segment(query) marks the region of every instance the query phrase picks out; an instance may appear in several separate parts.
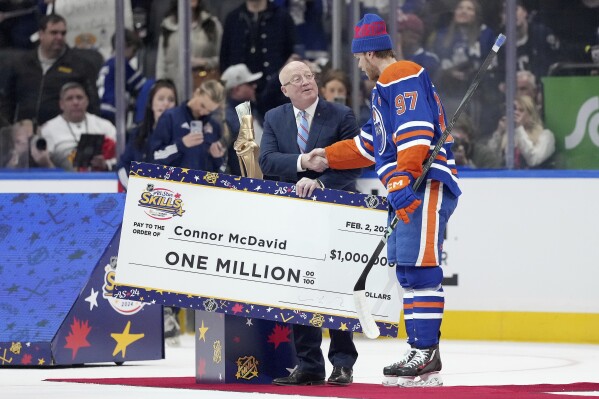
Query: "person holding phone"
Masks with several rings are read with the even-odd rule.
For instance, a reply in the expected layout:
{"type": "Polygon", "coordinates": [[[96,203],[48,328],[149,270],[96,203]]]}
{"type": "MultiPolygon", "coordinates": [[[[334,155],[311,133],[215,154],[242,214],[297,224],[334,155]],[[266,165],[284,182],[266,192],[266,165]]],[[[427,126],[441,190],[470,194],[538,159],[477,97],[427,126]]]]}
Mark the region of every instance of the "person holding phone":
{"type": "Polygon", "coordinates": [[[163,113],[167,110],[177,106],[177,94],[175,85],[173,81],[166,79],[159,79],[152,85],[145,105],[144,116],[140,124],[131,129],[128,134],[128,138],[125,150],[121,155],[116,168],[119,181],[125,190],[127,189],[131,162],[134,161],[147,162],[151,160],[149,153],[149,146],[150,138],[154,133],[158,121],[163,113]]]}
{"type": "Polygon", "coordinates": [[[222,133],[222,116],[218,115],[222,110],[225,98],[225,91],[223,85],[215,80],[205,80],[195,91],[191,99],[176,107],[165,111],[159,119],[154,133],[150,139],[150,153],[155,163],[179,167],[210,171],[218,171],[223,162],[226,150],[219,141],[222,133]]]}

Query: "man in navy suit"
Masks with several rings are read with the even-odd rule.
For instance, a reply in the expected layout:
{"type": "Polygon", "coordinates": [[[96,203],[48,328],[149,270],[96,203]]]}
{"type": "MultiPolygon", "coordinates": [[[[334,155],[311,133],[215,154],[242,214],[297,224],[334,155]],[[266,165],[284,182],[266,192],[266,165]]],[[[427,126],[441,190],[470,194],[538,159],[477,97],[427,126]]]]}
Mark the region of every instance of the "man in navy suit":
{"type": "MultiPolygon", "coordinates": [[[[296,191],[299,197],[311,196],[315,189],[324,187],[349,191],[356,191],[356,181],[361,173],[361,169],[343,170],[331,170],[321,158],[309,156],[309,152],[315,148],[321,148],[341,140],[354,137],[359,133],[359,128],[351,109],[341,104],[328,102],[318,96],[318,89],[313,73],[305,63],[298,61],[292,61],[282,68],[279,77],[283,94],[290,99],[291,103],[279,106],[267,112],[264,121],[259,163],[264,176],[271,176],[285,182],[296,183],[296,191]]],[[[273,380],[274,385],[317,385],[325,383],[325,361],[321,350],[322,334],[320,328],[293,324],[294,342],[299,364],[289,376],[273,380]]],[[[353,366],[358,356],[353,340],[352,333],[336,330],[330,330],[331,340],[328,357],[333,366],[333,372],[326,382],[337,385],[349,385],[353,380],[353,366]]]]}

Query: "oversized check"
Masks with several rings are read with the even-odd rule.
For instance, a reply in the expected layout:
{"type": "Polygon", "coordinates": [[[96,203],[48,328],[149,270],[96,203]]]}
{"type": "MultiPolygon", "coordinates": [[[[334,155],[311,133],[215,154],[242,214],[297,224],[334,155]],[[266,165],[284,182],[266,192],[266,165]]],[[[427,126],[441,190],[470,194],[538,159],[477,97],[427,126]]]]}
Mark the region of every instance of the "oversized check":
{"type": "MultiPolygon", "coordinates": [[[[320,188],[309,198],[299,198],[291,184],[135,162],[129,181],[120,241],[115,291],[117,296],[142,301],[265,319],[359,332],[361,328],[354,308],[353,287],[373,251],[380,240],[386,225],[386,200],[381,197],[320,188]]],[[[400,312],[401,295],[394,268],[389,266],[385,256],[380,256],[367,281],[366,292],[382,335],[396,336],[400,312]]]]}

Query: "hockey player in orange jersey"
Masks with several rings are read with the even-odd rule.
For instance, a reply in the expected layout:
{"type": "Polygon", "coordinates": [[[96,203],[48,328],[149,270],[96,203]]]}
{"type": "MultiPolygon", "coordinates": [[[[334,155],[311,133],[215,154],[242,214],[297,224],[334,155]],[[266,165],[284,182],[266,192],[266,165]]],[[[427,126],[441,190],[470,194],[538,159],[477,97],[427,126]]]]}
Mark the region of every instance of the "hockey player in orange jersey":
{"type": "Polygon", "coordinates": [[[389,223],[395,214],[400,220],[387,242],[388,260],[396,264],[397,279],[404,290],[403,306],[405,326],[410,347],[401,360],[384,368],[384,384],[405,386],[428,385],[443,385],[438,373],[441,369],[439,346],[440,329],[444,308],[443,275],[440,265],[444,233],[448,220],[456,207],[460,193],[454,158],[451,149],[453,139],[449,136],[416,193],[412,188],[413,183],[422,173],[422,167],[445,128],[445,116],[443,106],[426,70],[411,61],[396,61],[391,39],[386,30],[386,23],[377,14],[366,14],[355,27],[352,50],[360,68],[376,84],[371,95],[371,117],[355,138],[338,142],[323,149],[315,149],[311,155],[325,157],[330,168],[337,169],[365,167],[374,164],[377,175],[388,191],[389,223]]]}

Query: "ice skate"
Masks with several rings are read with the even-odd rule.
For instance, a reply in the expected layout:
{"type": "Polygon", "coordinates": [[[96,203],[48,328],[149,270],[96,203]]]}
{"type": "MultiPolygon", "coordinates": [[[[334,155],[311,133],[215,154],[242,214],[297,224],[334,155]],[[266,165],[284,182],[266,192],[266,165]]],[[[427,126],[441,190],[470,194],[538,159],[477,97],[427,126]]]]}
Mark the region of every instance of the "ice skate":
{"type": "Polygon", "coordinates": [[[423,387],[442,386],[443,382],[439,374],[442,367],[438,345],[424,349],[415,349],[413,358],[403,366],[397,370],[397,385],[403,387],[423,387]]]}
{"type": "Polygon", "coordinates": [[[383,371],[384,377],[382,383],[385,386],[397,386],[398,374],[400,368],[404,367],[407,363],[411,361],[415,354],[416,350],[415,348],[409,348],[405,353],[403,358],[399,361],[388,366],[384,367],[383,371]]]}

